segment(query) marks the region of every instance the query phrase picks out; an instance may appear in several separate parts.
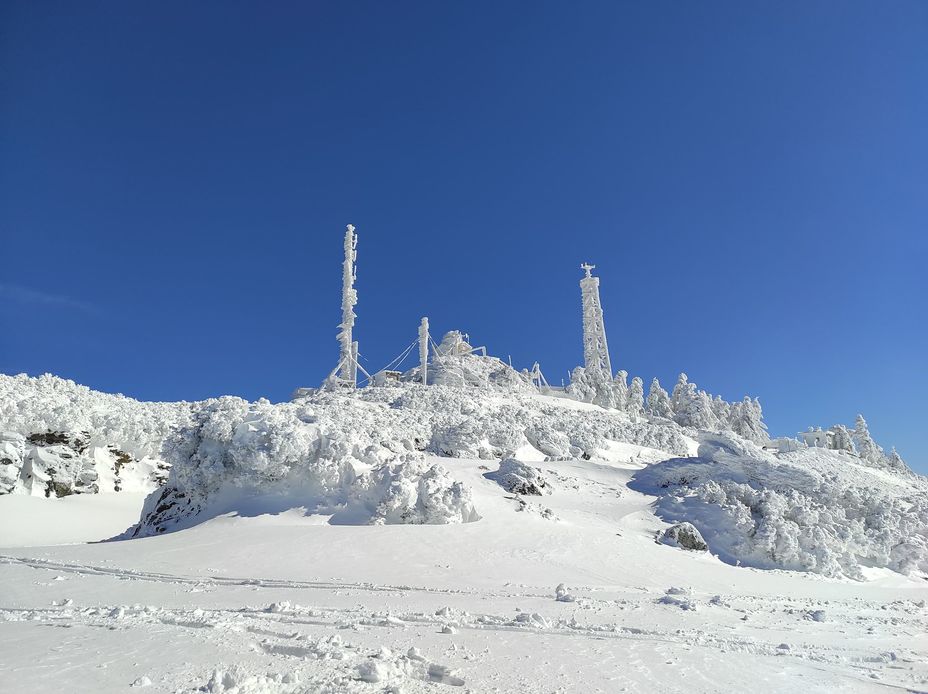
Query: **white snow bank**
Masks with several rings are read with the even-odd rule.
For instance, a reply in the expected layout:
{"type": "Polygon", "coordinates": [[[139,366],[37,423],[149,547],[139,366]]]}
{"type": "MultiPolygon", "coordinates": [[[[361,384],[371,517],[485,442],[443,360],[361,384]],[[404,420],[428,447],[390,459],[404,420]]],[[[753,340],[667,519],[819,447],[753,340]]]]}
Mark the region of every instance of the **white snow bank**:
{"type": "Polygon", "coordinates": [[[700,531],[711,551],[727,562],[761,568],[781,568],[863,579],[865,567],[886,567],[904,574],[928,573],[928,481],[920,477],[901,476],[890,481],[876,471],[854,464],[850,456],[820,449],[803,449],[776,457],[741,439],[720,435],[703,435],[698,457],[670,459],[637,472],[630,486],[639,491],[658,496],[656,511],[667,522],[689,521],[700,531]]]}
{"type": "MultiPolygon", "coordinates": [[[[341,420],[339,426],[330,429],[320,424],[312,409],[302,404],[272,405],[266,402],[250,403],[237,398],[219,398],[196,412],[193,425],[176,431],[165,445],[165,454],[174,465],[167,485],[149,497],[133,536],[143,536],[181,529],[231,511],[244,516],[278,512],[301,506],[307,513],[332,514],[334,523],[366,524],[471,522],[479,518],[472,505],[469,491],[440,465],[427,466],[409,441],[389,439],[389,429],[379,434],[388,440],[381,445],[373,445],[374,429],[362,431],[363,417],[341,420]],[[358,476],[358,471],[373,464],[373,469],[358,476]]],[[[386,410],[374,408],[374,424],[386,410]]]]}

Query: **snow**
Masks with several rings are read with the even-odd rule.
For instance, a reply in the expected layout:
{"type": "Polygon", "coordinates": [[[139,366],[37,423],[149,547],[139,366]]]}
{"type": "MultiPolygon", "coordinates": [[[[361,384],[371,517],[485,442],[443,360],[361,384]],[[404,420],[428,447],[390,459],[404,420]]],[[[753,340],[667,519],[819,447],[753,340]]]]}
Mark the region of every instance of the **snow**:
{"type": "Polygon", "coordinates": [[[887,567],[902,573],[928,574],[928,480],[915,476],[899,476],[887,481],[885,470],[849,463],[846,455],[811,447],[776,456],[736,437],[705,433],[696,458],[673,458],[647,468],[636,475],[631,488],[657,496],[656,512],[667,522],[690,521],[703,535],[711,550],[730,563],[766,568],[782,568],[863,579],[863,567],[887,567]]]}
{"type": "Polygon", "coordinates": [[[140,509],[147,494],[126,492],[121,494],[81,495],[70,496],[59,499],[47,499],[24,495],[0,495],[0,544],[6,547],[19,547],[52,544],[86,543],[117,536],[138,522],[140,509]]]}
{"type": "MultiPolygon", "coordinates": [[[[69,691],[116,692],[145,677],[156,691],[192,691],[305,692],[439,691],[458,682],[469,691],[723,691],[760,690],[873,691],[880,685],[923,690],[928,682],[928,590],[924,582],[893,573],[865,582],[732,566],[704,553],[685,552],[653,541],[664,525],[648,511],[653,498],[626,487],[636,468],[584,460],[546,462],[562,479],[545,499],[563,520],[555,524],[517,511],[508,494],[485,475],[485,461],[430,458],[424,462],[444,464],[471,492],[482,519],[468,524],[353,526],[321,524],[297,510],[258,516],[222,515],[182,532],[123,542],[0,550],[0,571],[7,596],[0,612],[0,666],[33,692],[61,691],[60,670],[69,667],[69,691]]],[[[46,506],[67,502],[27,499],[46,506]]],[[[94,503],[109,495],[81,498],[94,503]]]]}
{"type": "MultiPolygon", "coordinates": [[[[87,432],[90,447],[116,449],[171,466],[167,483],[147,496],[109,489],[57,498],[18,493],[0,495],[0,669],[18,692],[204,691],[246,694],[336,692],[549,692],[879,691],[928,689],[928,584],[924,579],[924,478],[866,465],[854,456],[816,448],[775,455],[738,436],[686,429],[665,420],[632,421],[626,413],[506,386],[503,378],[465,387],[405,383],[350,392],[321,392],[281,405],[228,398],[172,406],[103,395],[54,378],[0,377],[0,423],[15,448],[33,434],[87,432]],[[704,536],[709,552],[691,552],[659,542],[670,522],[689,522],[704,536]],[[530,488],[500,486],[513,475],[533,484],[544,496],[522,496],[530,488]],[[123,532],[142,518],[137,539],[95,543],[123,532]]],[[[92,465],[102,480],[112,459],[92,465]]],[[[61,465],[60,449],[45,470],[61,465]]]]}

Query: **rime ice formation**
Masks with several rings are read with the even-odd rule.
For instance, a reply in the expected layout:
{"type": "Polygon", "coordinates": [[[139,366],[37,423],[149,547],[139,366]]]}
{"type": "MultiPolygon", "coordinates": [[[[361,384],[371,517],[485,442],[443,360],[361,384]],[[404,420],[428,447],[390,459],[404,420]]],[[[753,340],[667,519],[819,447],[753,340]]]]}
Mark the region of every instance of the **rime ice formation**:
{"type": "Polygon", "coordinates": [[[612,379],[612,369],[605,331],[599,291],[599,278],[592,276],[591,271],[596,266],[586,263],[580,266],[585,272],[585,277],[580,280],[582,303],[584,358],[584,368],[587,374],[597,373],[607,380],[612,379]]]}
{"type": "Polygon", "coordinates": [[[0,375],[0,492],[52,497],[100,492],[151,491],[166,480],[168,467],[161,456],[163,442],[172,431],[190,421],[193,406],[187,403],[144,403],[123,396],[99,393],[69,381],[46,375],[35,378],[0,375]]]}
{"type": "Polygon", "coordinates": [[[337,336],[340,346],[339,362],[329,381],[343,387],[353,388],[357,385],[358,357],[358,343],[353,340],[353,328],[356,317],[354,308],[358,300],[358,296],[354,286],[356,280],[357,238],[354,225],[348,224],[346,230],[344,241],[343,282],[342,291],[342,321],[339,326],[339,332],[337,336]]]}

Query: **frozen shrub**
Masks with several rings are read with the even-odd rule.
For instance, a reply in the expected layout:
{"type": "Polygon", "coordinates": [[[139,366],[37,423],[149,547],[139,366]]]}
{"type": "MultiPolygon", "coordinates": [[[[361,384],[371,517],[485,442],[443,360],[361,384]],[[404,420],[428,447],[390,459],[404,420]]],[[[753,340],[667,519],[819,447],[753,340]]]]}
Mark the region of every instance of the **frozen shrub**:
{"type": "Polygon", "coordinates": [[[383,466],[360,478],[350,491],[349,512],[372,524],[441,524],[473,522],[480,519],[472,503],[470,489],[453,479],[446,468],[438,464],[429,465],[419,459],[398,464],[383,466]]]}

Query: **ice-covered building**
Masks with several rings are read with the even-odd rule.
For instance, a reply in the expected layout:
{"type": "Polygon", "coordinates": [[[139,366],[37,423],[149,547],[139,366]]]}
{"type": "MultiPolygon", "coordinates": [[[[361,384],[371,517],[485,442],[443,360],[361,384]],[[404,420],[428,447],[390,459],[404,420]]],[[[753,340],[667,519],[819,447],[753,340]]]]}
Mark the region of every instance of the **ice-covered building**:
{"type": "Polygon", "coordinates": [[[799,433],[799,437],[807,446],[828,449],[834,449],[834,432],[830,430],[823,430],[819,427],[815,428],[810,427],[808,431],[799,433]]]}

